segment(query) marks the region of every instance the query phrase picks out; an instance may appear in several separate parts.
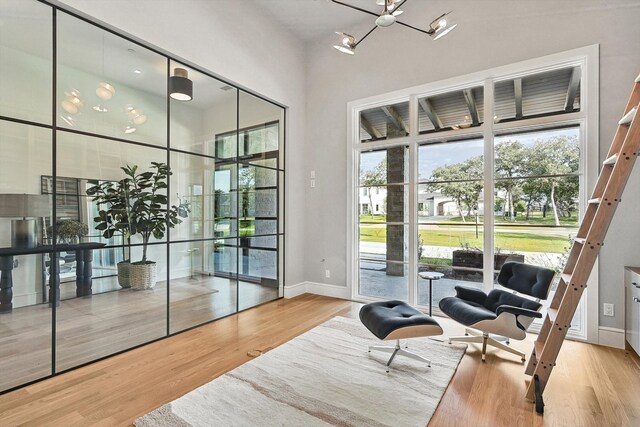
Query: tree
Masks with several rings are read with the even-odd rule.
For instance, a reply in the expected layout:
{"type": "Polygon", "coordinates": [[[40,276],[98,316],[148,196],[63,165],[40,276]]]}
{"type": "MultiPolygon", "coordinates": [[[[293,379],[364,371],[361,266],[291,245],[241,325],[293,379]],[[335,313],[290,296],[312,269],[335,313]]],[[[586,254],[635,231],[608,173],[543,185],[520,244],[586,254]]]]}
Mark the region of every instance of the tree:
{"type": "Polygon", "coordinates": [[[514,198],[514,190],[517,189],[519,183],[514,178],[521,176],[527,171],[527,151],[524,145],[520,142],[516,140],[509,140],[497,144],[495,148],[495,164],[496,178],[495,187],[504,190],[506,194],[504,207],[508,213],[512,221],[515,221],[514,198]]]}
{"type": "Polygon", "coordinates": [[[373,169],[366,171],[360,169],[360,186],[363,187],[368,188],[367,192],[369,200],[369,212],[373,213],[373,207],[371,191],[374,187],[384,186],[386,184],[387,172],[387,162],[386,157],[378,163],[373,169]]]}
{"type": "Polygon", "coordinates": [[[476,179],[482,176],[483,161],[482,156],[478,156],[465,160],[464,162],[441,166],[434,170],[430,179],[437,182],[427,184],[428,191],[440,191],[444,196],[452,198],[455,203],[462,221],[466,222],[464,211],[465,207],[467,211],[467,216],[470,216],[472,210],[477,209],[479,200],[483,187],[483,182],[476,179]]]}
{"type": "Polygon", "coordinates": [[[577,171],[579,167],[579,143],[576,137],[557,136],[544,140],[538,140],[530,150],[529,161],[530,174],[541,176],[542,187],[551,205],[556,226],[560,226],[559,215],[559,205],[558,200],[562,198],[562,204],[567,210],[571,209],[578,194],[578,185],[569,178],[560,175],[567,175],[577,171]]]}

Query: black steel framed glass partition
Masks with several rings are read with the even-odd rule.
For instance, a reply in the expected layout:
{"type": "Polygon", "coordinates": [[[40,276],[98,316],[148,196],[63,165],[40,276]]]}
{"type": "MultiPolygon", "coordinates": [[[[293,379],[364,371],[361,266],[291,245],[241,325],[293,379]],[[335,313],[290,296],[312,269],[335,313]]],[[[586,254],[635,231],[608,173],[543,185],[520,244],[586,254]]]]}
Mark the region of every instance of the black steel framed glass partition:
{"type": "Polygon", "coordinates": [[[0,393],[168,336],[284,296],[284,190],[285,108],[157,49],[121,35],[42,0],[2,0],[0,8],[0,280],[0,393]]]}

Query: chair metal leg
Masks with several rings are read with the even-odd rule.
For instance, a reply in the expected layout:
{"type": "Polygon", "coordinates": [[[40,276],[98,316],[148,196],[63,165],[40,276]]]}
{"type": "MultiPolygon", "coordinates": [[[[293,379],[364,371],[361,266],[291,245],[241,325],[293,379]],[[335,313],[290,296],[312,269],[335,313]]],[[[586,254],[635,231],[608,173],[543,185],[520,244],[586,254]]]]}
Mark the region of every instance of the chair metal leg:
{"type": "Polygon", "coordinates": [[[492,338],[488,338],[488,343],[492,346],[508,352],[517,355],[521,357],[522,362],[526,361],[525,354],[503,343],[492,338]]]}
{"type": "Polygon", "coordinates": [[[369,346],[368,351],[379,351],[387,353],[391,353],[391,357],[386,364],[386,372],[389,372],[390,366],[396,355],[403,355],[413,359],[427,363],[427,367],[431,367],[431,360],[417,354],[408,350],[407,351],[408,346],[402,347],[398,339],[395,346],[369,346]]]}
{"type": "Polygon", "coordinates": [[[388,374],[390,367],[390,366],[395,357],[401,349],[398,345],[394,350],[391,356],[386,365],[387,366],[386,371],[388,374]]]}

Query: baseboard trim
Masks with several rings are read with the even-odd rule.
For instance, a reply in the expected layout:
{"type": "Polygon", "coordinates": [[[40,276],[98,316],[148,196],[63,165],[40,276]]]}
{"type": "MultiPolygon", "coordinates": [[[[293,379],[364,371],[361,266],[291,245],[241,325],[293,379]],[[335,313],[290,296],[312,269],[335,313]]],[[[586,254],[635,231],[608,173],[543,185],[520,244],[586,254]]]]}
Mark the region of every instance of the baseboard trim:
{"type": "Polygon", "coordinates": [[[331,297],[349,300],[351,299],[351,294],[349,290],[346,286],[341,286],[322,283],[316,282],[307,282],[307,292],[309,293],[331,297]]]}
{"type": "Polygon", "coordinates": [[[293,298],[297,296],[301,295],[307,292],[307,282],[303,282],[295,284],[284,286],[284,298],[293,298]]]}
{"type": "Polygon", "coordinates": [[[621,349],[625,349],[625,330],[623,329],[607,327],[600,326],[598,329],[598,343],[602,345],[621,349]]]}
{"type": "Polygon", "coordinates": [[[292,298],[301,294],[308,293],[325,296],[350,300],[351,296],[349,289],[345,286],[341,286],[307,281],[284,287],[284,298],[292,298]]]}

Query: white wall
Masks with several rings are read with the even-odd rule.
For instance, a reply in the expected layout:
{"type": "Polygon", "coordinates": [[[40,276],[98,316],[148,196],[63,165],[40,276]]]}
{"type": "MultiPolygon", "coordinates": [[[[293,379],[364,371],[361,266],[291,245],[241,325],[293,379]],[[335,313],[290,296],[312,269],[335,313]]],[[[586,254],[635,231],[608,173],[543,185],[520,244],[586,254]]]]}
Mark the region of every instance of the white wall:
{"type": "MultiPolygon", "coordinates": [[[[307,190],[305,214],[308,226],[305,235],[306,264],[304,274],[305,280],[345,286],[346,282],[346,241],[347,219],[346,104],[350,101],[403,88],[431,82],[593,44],[600,44],[600,156],[605,156],[636,76],[640,70],[640,27],[637,22],[640,12],[640,3],[636,1],[565,0],[511,1],[485,0],[478,2],[459,0],[434,0],[429,2],[414,2],[405,8],[407,22],[418,24],[428,22],[439,13],[453,9],[458,28],[443,39],[433,41],[415,31],[395,25],[387,29],[377,29],[358,48],[355,56],[343,55],[330,47],[336,39],[332,34],[308,46],[307,83],[306,171],[316,170],[316,188],[307,190]],[[331,269],[331,279],[324,278],[324,269],[331,269]]],[[[600,260],[600,304],[610,302],[616,304],[616,317],[600,317],[600,325],[623,329],[623,265],[640,265],[640,253],[637,249],[640,232],[636,219],[640,201],[640,167],[636,167],[608,235],[600,260]]],[[[360,37],[371,27],[367,24],[360,27],[340,29],[360,37]]]]}
{"type": "Polygon", "coordinates": [[[303,281],[304,252],[303,247],[304,241],[305,217],[299,213],[304,204],[304,158],[305,92],[304,45],[274,22],[265,17],[250,2],[232,1],[185,0],[112,0],[108,1],[92,0],[65,0],[58,3],[70,7],[213,72],[222,77],[287,106],[286,191],[286,283],[297,283],[303,281]]]}

